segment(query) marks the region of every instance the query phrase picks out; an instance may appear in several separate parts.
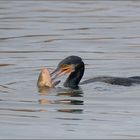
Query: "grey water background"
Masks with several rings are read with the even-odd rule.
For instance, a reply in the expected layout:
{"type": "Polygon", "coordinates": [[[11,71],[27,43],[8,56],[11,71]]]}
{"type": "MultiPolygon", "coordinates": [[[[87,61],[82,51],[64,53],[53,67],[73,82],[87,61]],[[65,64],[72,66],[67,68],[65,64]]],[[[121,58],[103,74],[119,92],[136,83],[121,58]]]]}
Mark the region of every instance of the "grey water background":
{"type": "MultiPolygon", "coordinates": [[[[0,138],[11,138],[15,139],[24,138],[73,138],[96,138],[120,138],[131,139],[140,138],[140,85],[135,85],[128,87],[107,84],[103,83],[92,83],[81,86],[79,90],[72,90],[63,88],[62,84],[58,85],[57,88],[49,91],[45,90],[39,90],[36,86],[37,79],[41,68],[45,66],[51,71],[55,69],[58,63],[64,58],[70,55],[77,55],[83,58],[86,65],[86,71],[82,80],[101,75],[118,76],[140,76],[140,1],[87,1],[82,1],[78,0],[68,1],[63,0],[57,1],[8,1],[1,0],[0,3],[0,138]]],[[[66,77],[64,77],[60,80],[64,81],[66,77]]]]}

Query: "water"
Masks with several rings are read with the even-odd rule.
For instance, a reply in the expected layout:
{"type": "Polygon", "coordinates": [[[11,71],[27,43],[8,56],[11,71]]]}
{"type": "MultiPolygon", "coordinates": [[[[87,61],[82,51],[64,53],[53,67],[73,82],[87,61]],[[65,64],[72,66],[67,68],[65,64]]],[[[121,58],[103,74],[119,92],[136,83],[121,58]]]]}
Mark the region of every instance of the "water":
{"type": "MultiPolygon", "coordinates": [[[[77,55],[83,58],[86,65],[86,71],[82,80],[101,75],[118,76],[122,76],[126,77],[140,75],[140,1],[49,1],[0,1],[0,2],[0,138],[62,138],[126,138],[124,139],[140,138],[140,101],[140,86],[136,85],[129,87],[118,86],[101,83],[93,83],[81,86],[79,90],[74,90],[64,89],[61,83],[57,88],[50,91],[43,90],[39,92],[36,86],[37,80],[41,67],[46,66],[50,71],[54,70],[59,62],[64,58],[70,55],[77,55]]],[[[64,76],[61,81],[66,80],[64,76]]]]}

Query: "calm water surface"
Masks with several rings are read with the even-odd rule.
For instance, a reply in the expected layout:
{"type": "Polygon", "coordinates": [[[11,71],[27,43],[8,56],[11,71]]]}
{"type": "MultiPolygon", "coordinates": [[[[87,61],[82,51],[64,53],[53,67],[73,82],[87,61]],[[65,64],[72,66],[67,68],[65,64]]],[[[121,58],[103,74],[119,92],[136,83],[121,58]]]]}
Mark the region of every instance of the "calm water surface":
{"type": "MultiPolygon", "coordinates": [[[[36,86],[37,80],[41,67],[46,66],[51,71],[56,68],[57,64],[64,58],[70,55],[77,55],[83,58],[86,65],[86,71],[82,80],[101,75],[120,76],[131,76],[140,75],[140,1],[51,1],[0,1],[0,2],[0,138],[62,138],[124,138],[129,139],[140,138],[140,86],[136,85],[129,87],[118,86],[101,83],[93,83],[81,86],[79,90],[74,90],[64,89],[61,83],[56,89],[48,91],[44,90],[39,91],[36,86]]],[[[64,76],[61,81],[66,80],[64,76]]]]}

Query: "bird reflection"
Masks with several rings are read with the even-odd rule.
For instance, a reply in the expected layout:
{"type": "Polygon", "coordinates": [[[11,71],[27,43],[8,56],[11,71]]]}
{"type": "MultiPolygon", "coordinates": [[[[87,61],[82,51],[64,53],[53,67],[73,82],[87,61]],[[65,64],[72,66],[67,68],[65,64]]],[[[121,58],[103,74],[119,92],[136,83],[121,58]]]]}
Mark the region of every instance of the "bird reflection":
{"type": "Polygon", "coordinates": [[[83,93],[81,89],[77,90],[71,89],[55,88],[51,89],[53,88],[41,88],[40,90],[39,88],[40,95],[44,95],[42,96],[46,95],[45,98],[42,98],[38,100],[39,104],[45,105],[50,104],[60,104],[75,105],[83,105],[84,103],[84,101],[83,100],[79,100],[79,98],[77,99],[71,99],[71,98],[69,99],[68,97],[83,97],[83,93]],[[54,95],[55,93],[55,96],[60,96],[60,97],[62,96],[67,98],[64,99],[52,100],[48,99],[50,94],[51,96],[52,94],[54,95]]]}
{"type": "Polygon", "coordinates": [[[45,98],[41,99],[38,100],[40,104],[62,104],[75,105],[83,105],[83,101],[81,100],[73,100],[69,99],[57,100],[52,100],[44,99],[45,98]]]}
{"type": "MultiPolygon", "coordinates": [[[[43,99],[39,99],[41,100],[38,100],[40,104],[44,105],[51,104],[60,104],[75,105],[82,105],[85,103],[81,100],[74,100],[70,99],[56,100],[43,99]]],[[[82,113],[83,111],[83,109],[74,109],[76,108],[72,109],[69,108],[65,109],[55,109],[59,112],[72,113],[82,113]]]]}
{"type": "Polygon", "coordinates": [[[58,110],[58,108],[55,109],[59,112],[72,113],[82,113],[83,111],[83,109],[75,108],[75,106],[80,107],[78,106],[84,105],[84,101],[80,99],[84,96],[82,95],[84,95],[82,89],[78,88],[73,89],[71,88],[53,87],[53,88],[46,86],[40,86],[42,87],[38,87],[38,91],[42,98],[38,100],[39,104],[44,105],[56,104],[58,105],[62,104],[63,105],[69,105],[65,107],[69,107],[66,109],[60,108],[60,105],[58,110]],[[53,99],[55,100],[53,100],[49,98],[53,96],[52,95],[57,98],[53,99]],[[69,108],[72,104],[73,109],[69,108]],[[73,97],[74,97],[74,99],[70,98],[73,97]],[[60,99],[55,99],[58,98],[60,99]]]}
{"type": "Polygon", "coordinates": [[[57,96],[64,96],[77,97],[83,97],[83,92],[80,88],[76,90],[72,89],[66,89],[60,90],[57,94],[57,96]]]}
{"type": "Polygon", "coordinates": [[[59,109],[56,111],[60,112],[73,113],[82,113],[83,111],[83,109],[59,109]]]}
{"type": "Polygon", "coordinates": [[[56,93],[56,96],[62,96],[77,97],[83,97],[83,93],[82,89],[78,88],[80,89],[73,89],[67,88],[69,89],[65,88],[59,88],[61,87],[56,88],[42,87],[40,88],[38,88],[38,93],[39,91],[40,95],[47,95],[56,93]]]}
{"type": "Polygon", "coordinates": [[[40,95],[47,95],[51,92],[52,88],[46,87],[40,87],[42,88],[38,88],[38,93],[39,91],[40,95]]]}

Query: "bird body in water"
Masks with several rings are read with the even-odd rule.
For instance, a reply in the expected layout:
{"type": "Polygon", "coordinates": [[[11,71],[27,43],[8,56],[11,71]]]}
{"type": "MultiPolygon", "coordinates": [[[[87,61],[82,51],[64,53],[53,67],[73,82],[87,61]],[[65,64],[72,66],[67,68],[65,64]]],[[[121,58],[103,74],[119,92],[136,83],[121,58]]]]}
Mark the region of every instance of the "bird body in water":
{"type": "Polygon", "coordinates": [[[78,85],[89,84],[87,83],[98,82],[103,82],[115,85],[130,86],[133,84],[140,84],[140,76],[126,77],[121,77],[105,76],[101,76],[92,78],[84,81],[80,83],[81,80],[83,76],[85,70],[85,66],[83,60],[78,56],[69,56],[61,61],[58,65],[56,69],[51,74],[51,76],[54,76],[54,79],[63,76],[61,75],[70,74],[64,83],[64,87],[74,88],[78,88],[78,85]]]}
{"type": "Polygon", "coordinates": [[[119,77],[107,76],[100,76],[98,77],[92,78],[84,81],[80,83],[82,85],[83,84],[95,82],[103,82],[108,83],[114,85],[115,85],[130,86],[134,84],[138,84],[139,83],[140,85],[140,77],[138,78],[137,76],[137,80],[135,77],[127,77],[129,78],[125,77],[127,78],[123,77],[119,77]]]}

